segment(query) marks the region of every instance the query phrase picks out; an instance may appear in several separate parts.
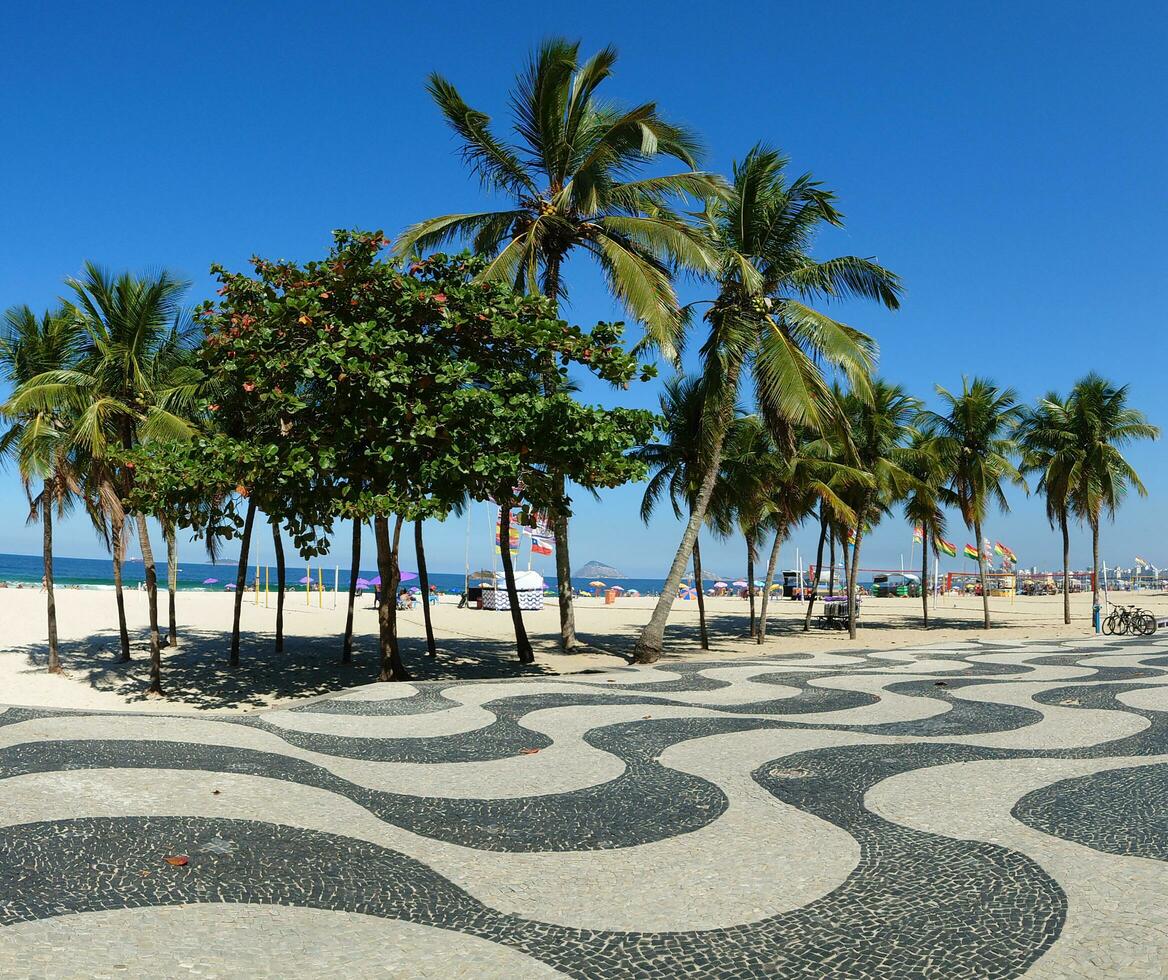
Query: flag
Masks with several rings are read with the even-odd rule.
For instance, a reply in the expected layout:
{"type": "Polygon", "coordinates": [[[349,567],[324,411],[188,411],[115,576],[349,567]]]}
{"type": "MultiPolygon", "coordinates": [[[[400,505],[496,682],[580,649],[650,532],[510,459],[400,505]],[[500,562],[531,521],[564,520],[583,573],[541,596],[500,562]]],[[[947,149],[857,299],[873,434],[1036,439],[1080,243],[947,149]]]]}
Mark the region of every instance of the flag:
{"type": "Polygon", "coordinates": [[[849,527],[848,532],[847,539],[849,544],[854,544],[856,540],[857,534],[857,530],[853,527],[849,527]]]}
{"type": "Polygon", "coordinates": [[[995,542],[993,552],[1000,556],[1004,554],[1003,548],[1001,542],[995,542]]]}
{"type": "Polygon", "coordinates": [[[922,525],[918,524],[913,526],[913,539],[914,543],[923,543],[924,530],[922,525]]]}
{"type": "Polygon", "coordinates": [[[984,556],[987,562],[991,560],[993,552],[992,545],[988,538],[983,538],[982,548],[984,556]]]}
{"type": "MultiPolygon", "coordinates": [[[[513,559],[517,554],[519,549],[520,535],[520,529],[514,523],[509,528],[509,550],[513,559]]],[[[501,554],[500,526],[497,522],[495,530],[495,554],[501,554]]]]}
{"type": "Polygon", "coordinates": [[[1148,568],[1152,567],[1151,563],[1139,556],[1135,556],[1134,560],[1137,567],[1142,568],[1148,568]]]}
{"type": "Polygon", "coordinates": [[[531,553],[541,555],[552,555],[554,551],[553,538],[542,534],[536,533],[531,535],[531,553]]]}
{"type": "Polygon", "coordinates": [[[1016,555],[1010,548],[999,541],[995,543],[995,552],[1003,557],[1008,561],[1013,564],[1017,563],[1016,555]]]}
{"type": "Polygon", "coordinates": [[[938,537],[937,543],[941,551],[951,557],[956,557],[957,553],[956,545],[938,537]]]}
{"type": "Polygon", "coordinates": [[[963,552],[965,557],[972,560],[978,560],[979,554],[977,548],[972,545],[966,544],[963,552]]]}

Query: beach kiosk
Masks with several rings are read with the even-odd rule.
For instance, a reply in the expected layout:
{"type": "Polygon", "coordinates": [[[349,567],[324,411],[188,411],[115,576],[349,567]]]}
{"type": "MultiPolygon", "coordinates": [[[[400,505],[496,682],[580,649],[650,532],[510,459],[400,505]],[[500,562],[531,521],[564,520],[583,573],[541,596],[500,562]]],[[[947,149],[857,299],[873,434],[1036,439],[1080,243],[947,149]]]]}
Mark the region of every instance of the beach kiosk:
{"type": "MultiPolygon", "coordinates": [[[[542,575],[534,570],[520,571],[516,570],[515,575],[515,583],[521,611],[543,609],[545,583],[542,575]]],[[[482,591],[482,609],[506,611],[511,609],[504,573],[499,571],[493,583],[484,583],[482,591]]]]}

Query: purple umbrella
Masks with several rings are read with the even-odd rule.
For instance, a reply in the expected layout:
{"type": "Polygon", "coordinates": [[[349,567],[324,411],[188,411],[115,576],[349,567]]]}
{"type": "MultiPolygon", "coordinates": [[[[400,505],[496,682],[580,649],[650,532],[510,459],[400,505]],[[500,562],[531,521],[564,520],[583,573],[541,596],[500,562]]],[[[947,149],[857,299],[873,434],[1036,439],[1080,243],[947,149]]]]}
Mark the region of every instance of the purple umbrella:
{"type": "MultiPolygon", "coordinates": [[[[400,582],[404,582],[413,580],[417,578],[417,574],[412,572],[402,571],[400,574],[400,582]]],[[[383,583],[380,574],[368,582],[370,585],[379,586],[383,583]]]]}
{"type": "Polygon", "coordinates": [[[358,588],[367,588],[374,584],[373,582],[364,578],[358,577],[354,585],[358,588]]]}
{"type": "Polygon", "coordinates": [[[228,583],[223,587],[227,590],[236,590],[236,583],[228,583]]]}
{"type": "Polygon", "coordinates": [[[218,583],[219,579],[211,577],[213,578],[208,578],[204,579],[202,584],[207,585],[214,584],[218,583]]]}
{"type": "Polygon", "coordinates": [[[298,580],[300,584],[312,584],[312,579],[308,576],[303,576],[298,580]]]}

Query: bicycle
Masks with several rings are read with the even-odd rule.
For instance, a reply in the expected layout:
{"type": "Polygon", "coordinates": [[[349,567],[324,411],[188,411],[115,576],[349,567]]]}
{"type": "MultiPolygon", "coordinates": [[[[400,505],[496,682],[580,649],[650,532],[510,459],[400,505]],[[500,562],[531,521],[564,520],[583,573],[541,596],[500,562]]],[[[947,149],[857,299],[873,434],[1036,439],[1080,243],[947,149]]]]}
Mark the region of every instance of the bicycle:
{"type": "Polygon", "coordinates": [[[1113,604],[1113,610],[1101,625],[1103,633],[1107,635],[1124,635],[1130,632],[1134,635],[1150,635],[1155,632],[1157,625],[1155,617],[1150,611],[1133,606],[1125,606],[1113,604]]]}

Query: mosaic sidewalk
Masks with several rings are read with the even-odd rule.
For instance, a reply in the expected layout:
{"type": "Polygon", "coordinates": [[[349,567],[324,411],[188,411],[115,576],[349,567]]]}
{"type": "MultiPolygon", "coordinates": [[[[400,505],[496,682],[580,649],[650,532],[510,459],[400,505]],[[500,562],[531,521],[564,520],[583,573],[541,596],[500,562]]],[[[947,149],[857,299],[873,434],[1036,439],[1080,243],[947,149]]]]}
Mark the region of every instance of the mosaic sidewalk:
{"type": "Polygon", "coordinates": [[[0,977],[760,977],[953,978],[1163,976],[1168,949],[1168,639],[1007,644],[975,641],[930,649],[679,664],[549,679],[369,686],[302,706],[238,718],[85,713],[0,707],[0,977]]]}

